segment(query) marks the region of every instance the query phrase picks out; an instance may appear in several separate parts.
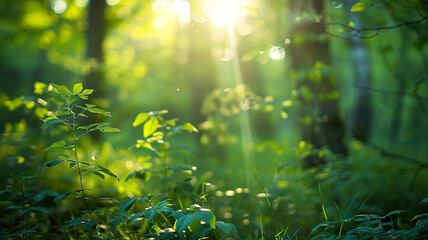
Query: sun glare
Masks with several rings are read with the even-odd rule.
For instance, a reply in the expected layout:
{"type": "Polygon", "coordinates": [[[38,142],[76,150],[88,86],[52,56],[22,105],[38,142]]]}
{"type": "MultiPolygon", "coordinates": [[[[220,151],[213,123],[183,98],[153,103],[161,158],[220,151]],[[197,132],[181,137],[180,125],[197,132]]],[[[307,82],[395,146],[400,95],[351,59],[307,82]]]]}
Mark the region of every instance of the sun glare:
{"type": "Polygon", "coordinates": [[[209,17],[215,25],[222,26],[231,24],[235,22],[244,16],[248,14],[248,10],[246,8],[249,2],[248,0],[208,0],[205,7],[209,17]]]}

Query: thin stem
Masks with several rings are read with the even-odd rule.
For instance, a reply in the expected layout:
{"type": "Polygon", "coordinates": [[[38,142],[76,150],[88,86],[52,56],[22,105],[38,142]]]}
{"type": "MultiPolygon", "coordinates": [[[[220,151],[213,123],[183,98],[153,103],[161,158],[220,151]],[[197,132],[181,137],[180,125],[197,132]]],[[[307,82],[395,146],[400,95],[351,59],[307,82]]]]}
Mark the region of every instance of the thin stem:
{"type": "MultiPolygon", "coordinates": [[[[23,179],[21,179],[21,186],[22,202],[22,212],[23,210],[24,212],[25,204],[25,192],[24,188],[23,179]]],[[[25,231],[25,226],[24,222],[25,218],[25,213],[23,212],[23,214],[21,216],[21,227],[22,231],[25,231]]],[[[25,235],[22,235],[21,239],[25,239],[25,235]]]]}
{"type": "MultiPolygon", "coordinates": [[[[74,151],[73,151],[75,159],[77,163],[77,168],[79,175],[79,179],[82,195],[83,200],[85,204],[86,208],[89,213],[91,220],[94,221],[93,215],[88,205],[87,198],[86,200],[85,194],[85,190],[83,184],[83,180],[82,173],[80,167],[80,163],[78,159],[77,150],[77,144],[78,138],[76,135],[76,116],[72,110],[69,104],[67,102],[68,108],[68,109],[73,118],[73,126],[72,130],[74,141],[74,151]]],[[[99,238],[97,225],[96,228],[96,236],[98,240],[99,238]]]]}

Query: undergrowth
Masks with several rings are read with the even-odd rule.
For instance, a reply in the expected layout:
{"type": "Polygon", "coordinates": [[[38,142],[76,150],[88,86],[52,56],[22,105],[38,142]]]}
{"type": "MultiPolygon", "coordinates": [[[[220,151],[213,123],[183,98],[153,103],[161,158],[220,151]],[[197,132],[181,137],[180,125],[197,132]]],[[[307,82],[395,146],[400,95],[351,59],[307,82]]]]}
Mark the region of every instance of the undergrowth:
{"type": "MultiPolygon", "coordinates": [[[[352,200],[344,213],[340,211],[340,207],[335,203],[336,215],[332,216],[330,211],[326,208],[320,184],[318,183],[319,198],[316,205],[318,212],[325,220],[309,228],[308,235],[302,228],[308,229],[299,218],[291,231],[294,210],[304,212],[304,208],[294,209],[297,202],[287,203],[289,218],[282,217],[281,203],[284,194],[272,187],[268,188],[261,184],[263,193],[257,198],[256,193],[239,188],[229,195],[235,197],[226,199],[211,186],[204,178],[195,176],[196,166],[176,162],[177,151],[192,151],[192,149],[176,142],[173,137],[184,133],[198,133],[197,128],[190,123],[178,124],[178,119],[168,119],[166,110],[139,113],[133,121],[133,127],[142,133],[133,146],[128,147],[134,152],[125,157],[136,157],[139,165],[134,171],[118,174],[99,163],[99,159],[80,143],[84,141],[91,142],[89,135],[96,131],[103,133],[121,133],[120,129],[110,126],[109,122],[91,122],[94,114],[108,119],[110,113],[86,102],[94,90],[84,88],[80,82],[70,89],[63,85],[44,86],[53,96],[48,101],[38,100],[47,110],[39,106],[36,116],[43,115],[42,131],[47,131],[55,136],[55,142],[47,144],[48,137],[40,137],[39,142],[48,146],[42,151],[34,150],[41,159],[48,159],[38,166],[34,166],[40,159],[14,154],[11,161],[23,162],[26,158],[30,168],[15,167],[11,168],[5,189],[0,191],[1,218],[0,239],[228,239],[416,239],[428,238],[428,213],[409,216],[405,211],[395,210],[383,215],[364,212],[363,207],[367,199],[354,211],[358,194],[352,200]],[[140,189],[119,195],[120,187],[97,193],[107,176],[115,179],[117,185],[129,184],[140,189]],[[42,185],[37,179],[50,179],[46,176],[34,174],[34,169],[47,175],[54,171],[61,176],[51,179],[50,184],[42,185]],[[233,212],[234,218],[228,217],[227,212],[233,212]],[[67,191],[58,192],[56,186],[67,191]],[[276,228],[266,228],[267,224],[276,228]]],[[[22,145],[26,144],[20,125],[10,125],[7,133],[2,136],[3,143],[22,145]]],[[[278,172],[286,170],[292,175],[297,171],[287,162],[280,165],[278,172]]],[[[254,167],[258,181],[262,183],[262,177],[254,167]]],[[[428,199],[424,198],[419,204],[427,206],[428,199]]]]}

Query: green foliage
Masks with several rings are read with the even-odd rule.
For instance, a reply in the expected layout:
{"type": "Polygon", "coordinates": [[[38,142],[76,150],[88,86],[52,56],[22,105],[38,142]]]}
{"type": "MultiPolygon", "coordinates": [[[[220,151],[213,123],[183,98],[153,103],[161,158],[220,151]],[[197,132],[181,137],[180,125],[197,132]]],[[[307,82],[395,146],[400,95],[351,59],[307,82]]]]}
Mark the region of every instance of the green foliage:
{"type": "Polygon", "coordinates": [[[383,216],[372,214],[360,214],[344,219],[337,221],[327,221],[319,224],[312,229],[311,235],[313,235],[312,239],[381,239],[420,239],[428,236],[428,219],[426,215],[419,215],[410,220],[408,217],[399,217],[402,211],[396,210],[383,216]]]}

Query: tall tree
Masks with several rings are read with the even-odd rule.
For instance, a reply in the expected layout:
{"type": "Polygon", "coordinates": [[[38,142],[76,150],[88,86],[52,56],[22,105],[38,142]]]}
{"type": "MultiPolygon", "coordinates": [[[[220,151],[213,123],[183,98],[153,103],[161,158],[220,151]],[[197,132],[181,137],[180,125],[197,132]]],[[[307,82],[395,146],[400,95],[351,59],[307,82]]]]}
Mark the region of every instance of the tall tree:
{"type": "MultiPolygon", "coordinates": [[[[86,78],[86,88],[94,89],[96,90],[93,95],[94,102],[105,96],[105,90],[103,66],[104,55],[103,52],[103,42],[105,37],[106,25],[104,15],[106,5],[105,0],[90,0],[89,4],[89,8],[87,18],[88,27],[87,30],[87,46],[86,57],[89,62],[90,66],[90,71],[86,78]]],[[[95,132],[96,133],[90,135],[94,140],[99,140],[103,136],[99,133],[95,132]]],[[[101,120],[99,116],[91,115],[92,121],[97,122],[101,120]]]]}
{"type": "Polygon", "coordinates": [[[87,32],[87,45],[86,58],[90,61],[91,69],[90,73],[87,75],[86,80],[87,88],[96,89],[96,91],[94,94],[95,97],[103,97],[104,93],[104,77],[102,69],[103,62],[104,58],[103,49],[103,42],[105,37],[106,27],[106,22],[104,16],[105,9],[106,5],[105,0],[90,0],[87,18],[88,25],[87,32]]]}
{"type": "MultiPolygon", "coordinates": [[[[367,142],[369,137],[372,123],[372,107],[370,90],[369,90],[371,83],[371,68],[370,59],[367,47],[361,38],[355,37],[349,40],[349,46],[353,68],[354,77],[353,81],[356,88],[356,104],[353,113],[351,125],[353,137],[363,142],[367,142]]],[[[351,11],[351,9],[358,0],[344,0],[345,11],[348,21],[353,23],[355,28],[362,28],[361,21],[357,13],[351,11]]]]}
{"type": "MultiPolygon", "coordinates": [[[[330,61],[330,52],[329,43],[325,38],[325,30],[326,26],[324,21],[326,12],[326,2],[321,0],[289,0],[289,6],[291,18],[294,24],[290,31],[291,43],[290,48],[291,64],[291,68],[299,72],[296,95],[299,102],[299,114],[301,131],[303,139],[313,145],[314,148],[320,148],[327,145],[334,153],[341,154],[347,154],[347,149],[343,142],[345,131],[344,123],[339,110],[338,101],[339,96],[336,83],[329,73],[328,68],[330,61]],[[316,19],[301,19],[297,21],[303,12],[309,13],[315,15],[316,19]]],[[[323,162],[316,154],[305,158],[304,166],[309,167],[314,166],[323,162]]]]}

